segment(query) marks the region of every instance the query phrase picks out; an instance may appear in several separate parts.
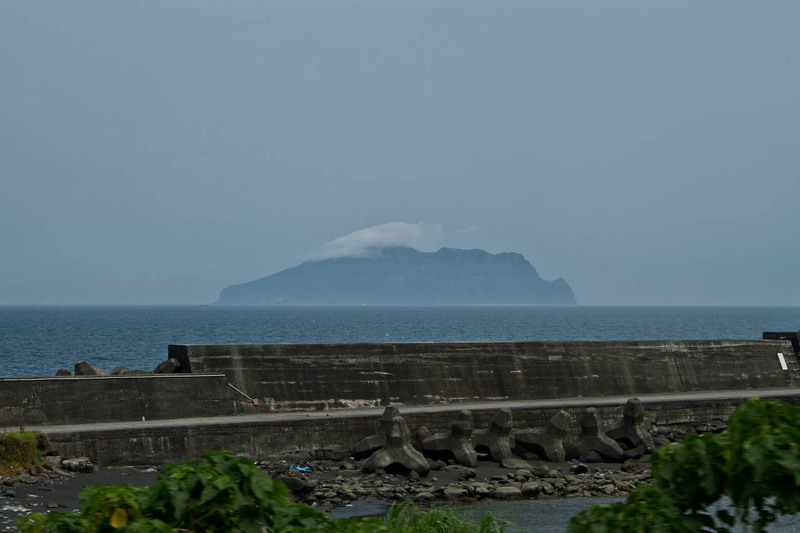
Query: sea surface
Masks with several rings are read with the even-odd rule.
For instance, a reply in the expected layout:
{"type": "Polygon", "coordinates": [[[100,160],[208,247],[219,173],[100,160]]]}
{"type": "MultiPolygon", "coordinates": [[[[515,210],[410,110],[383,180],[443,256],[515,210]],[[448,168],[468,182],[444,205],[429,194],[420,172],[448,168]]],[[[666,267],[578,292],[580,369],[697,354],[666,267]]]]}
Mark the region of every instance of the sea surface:
{"type": "Polygon", "coordinates": [[[92,365],[110,370],[117,366],[150,370],[166,359],[168,344],[472,341],[751,339],[760,339],[763,331],[800,331],[800,307],[590,307],[485,306],[463,307],[289,307],[151,306],[0,306],[0,376],[51,376],[60,368],[72,369],[77,361],[86,360],[92,365]]]}

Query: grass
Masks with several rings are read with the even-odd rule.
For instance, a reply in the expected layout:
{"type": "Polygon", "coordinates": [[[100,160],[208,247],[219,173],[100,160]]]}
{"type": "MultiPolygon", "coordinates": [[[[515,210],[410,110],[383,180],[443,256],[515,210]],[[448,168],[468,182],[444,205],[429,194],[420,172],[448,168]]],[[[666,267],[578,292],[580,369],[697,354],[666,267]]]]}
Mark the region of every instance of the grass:
{"type": "Polygon", "coordinates": [[[495,518],[489,514],[482,515],[480,522],[476,522],[467,517],[458,514],[456,510],[440,508],[432,508],[424,511],[419,509],[413,502],[407,501],[393,504],[386,516],[385,521],[392,533],[503,533],[508,524],[504,521],[495,518]]]}
{"type": "Polygon", "coordinates": [[[0,475],[12,475],[30,467],[40,464],[40,459],[52,445],[45,434],[37,431],[23,431],[0,434],[0,475]]]}

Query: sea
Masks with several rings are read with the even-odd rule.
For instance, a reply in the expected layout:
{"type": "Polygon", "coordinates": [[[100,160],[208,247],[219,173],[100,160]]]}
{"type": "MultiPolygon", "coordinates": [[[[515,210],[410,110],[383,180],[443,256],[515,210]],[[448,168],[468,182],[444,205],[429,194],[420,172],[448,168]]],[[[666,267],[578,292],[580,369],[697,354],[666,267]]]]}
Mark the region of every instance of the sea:
{"type": "Polygon", "coordinates": [[[50,376],[62,368],[71,370],[77,362],[84,360],[95,366],[110,370],[118,366],[150,371],[167,358],[168,344],[249,343],[421,342],[446,341],[512,341],[760,339],[764,331],[800,331],[800,307],[658,307],[580,306],[558,307],[526,306],[418,307],[228,307],[199,305],[195,306],[0,306],[0,376],[50,376]]]}
{"type": "MultiPolygon", "coordinates": [[[[600,306],[547,307],[533,306],[403,307],[290,307],[152,306],[0,306],[0,376],[48,376],[63,368],[71,370],[79,360],[111,371],[115,366],[151,370],[167,358],[168,344],[245,343],[419,342],[462,341],[679,340],[760,339],[764,331],[800,331],[800,307],[646,307],[600,306]]],[[[514,524],[506,531],[547,533],[564,531],[568,518],[583,508],[614,499],[580,498],[560,500],[535,500],[516,502],[483,502],[460,509],[477,517],[485,510],[514,524]]],[[[800,517],[785,517],[768,531],[800,531],[800,517]]]]}

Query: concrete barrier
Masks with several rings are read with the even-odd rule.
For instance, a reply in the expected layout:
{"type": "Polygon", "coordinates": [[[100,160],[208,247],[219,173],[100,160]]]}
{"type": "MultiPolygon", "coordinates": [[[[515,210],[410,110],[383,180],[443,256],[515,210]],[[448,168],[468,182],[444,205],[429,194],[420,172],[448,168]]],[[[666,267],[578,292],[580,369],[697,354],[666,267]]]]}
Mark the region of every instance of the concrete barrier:
{"type": "MultiPolygon", "coordinates": [[[[57,449],[65,456],[87,456],[99,465],[154,465],[183,460],[198,460],[205,452],[213,450],[229,450],[256,460],[284,459],[288,461],[346,457],[352,454],[359,440],[377,431],[383,410],[379,408],[305,413],[267,414],[172,421],[85,425],[78,427],[44,428],[57,449]]],[[[579,399],[549,400],[516,403],[506,402],[401,408],[401,413],[413,434],[422,424],[434,432],[447,430],[460,409],[466,407],[472,410],[475,427],[486,427],[500,407],[512,409],[515,429],[544,428],[551,417],[562,410],[570,414],[572,435],[578,431],[580,419],[587,408],[596,408],[605,421],[621,420],[627,398],[621,397],[579,399]]],[[[693,427],[714,422],[724,423],[730,414],[749,396],[777,397],[794,405],[800,405],[800,390],[786,389],[765,391],[754,394],[738,391],[715,393],[683,394],[641,398],[647,420],[662,427],[683,426],[693,427]]]]}
{"type": "Polygon", "coordinates": [[[180,360],[182,371],[225,374],[235,386],[275,411],[373,407],[390,404],[419,405],[475,401],[651,394],[714,390],[750,389],[798,386],[800,371],[790,340],[769,340],[562,342],[327,344],[271,344],[169,345],[169,356],[180,360]]]}
{"type": "Polygon", "coordinates": [[[0,429],[12,429],[20,426],[74,424],[92,422],[132,421],[241,414],[253,412],[252,403],[231,388],[224,375],[201,375],[172,374],[162,375],[106,377],[0,378],[0,429]]]}

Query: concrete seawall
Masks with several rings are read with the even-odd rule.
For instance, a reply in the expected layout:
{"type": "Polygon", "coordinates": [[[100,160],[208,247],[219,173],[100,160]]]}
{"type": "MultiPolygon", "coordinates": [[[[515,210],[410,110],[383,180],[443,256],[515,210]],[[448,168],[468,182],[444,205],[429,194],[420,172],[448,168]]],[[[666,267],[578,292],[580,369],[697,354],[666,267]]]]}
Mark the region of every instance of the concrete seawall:
{"type": "Polygon", "coordinates": [[[258,459],[307,456],[347,456],[360,439],[374,433],[384,405],[399,404],[410,427],[425,425],[434,431],[446,430],[458,409],[472,408],[477,425],[486,424],[500,407],[512,408],[517,428],[543,428],[550,417],[563,408],[571,413],[575,422],[586,407],[597,407],[609,422],[620,417],[626,399],[636,396],[644,402],[648,418],[661,425],[724,420],[747,396],[778,397],[800,405],[800,366],[790,339],[750,341],[688,341],[347,344],[205,345],[170,345],[169,356],[179,359],[183,374],[109,377],[0,378],[0,426],[15,430],[18,425],[44,430],[64,455],[86,455],[101,465],[152,464],[198,458],[208,450],[227,449],[258,459]]]}
{"type": "MultiPolygon", "coordinates": [[[[141,422],[125,424],[114,423],[42,428],[64,456],[87,456],[101,465],[153,465],[182,460],[197,460],[207,451],[224,449],[258,460],[283,459],[289,461],[345,457],[351,454],[359,440],[376,432],[383,409],[356,409],[324,412],[270,414],[141,422]]],[[[590,407],[596,407],[608,425],[622,418],[622,409],[627,397],[613,396],[601,398],[579,398],[522,402],[492,402],[429,406],[403,407],[401,412],[413,433],[423,424],[434,432],[447,430],[459,410],[466,407],[472,409],[476,428],[486,427],[499,408],[506,407],[512,410],[515,429],[543,428],[552,416],[562,409],[570,413],[573,434],[577,434],[582,413],[590,407]]],[[[795,389],[771,389],[758,391],[720,391],[709,393],[641,396],[647,419],[662,427],[723,422],[745,399],[753,396],[774,397],[800,407],[800,391],[795,389]]]]}
{"type": "Polygon", "coordinates": [[[12,429],[20,426],[76,424],[90,422],[136,421],[162,419],[243,414],[255,412],[252,404],[232,389],[224,375],[206,375],[175,374],[167,375],[96,377],[92,376],[45,378],[0,378],[0,428],[12,429]]]}
{"type": "Polygon", "coordinates": [[[370,407],[390,404],[419,405],[488,400],[519,400],[617,395],[631,395],[798,386],[800,368],[789,340],[715,341],[437,343],[325,344],[170,345],[169,355],[179,360],[183,369],[193,372],[225,374],[235,386],[275,411],[341,408],[370,407]],[[778,353],[783,353],[787,369],[783,370],[778,353]]]}

